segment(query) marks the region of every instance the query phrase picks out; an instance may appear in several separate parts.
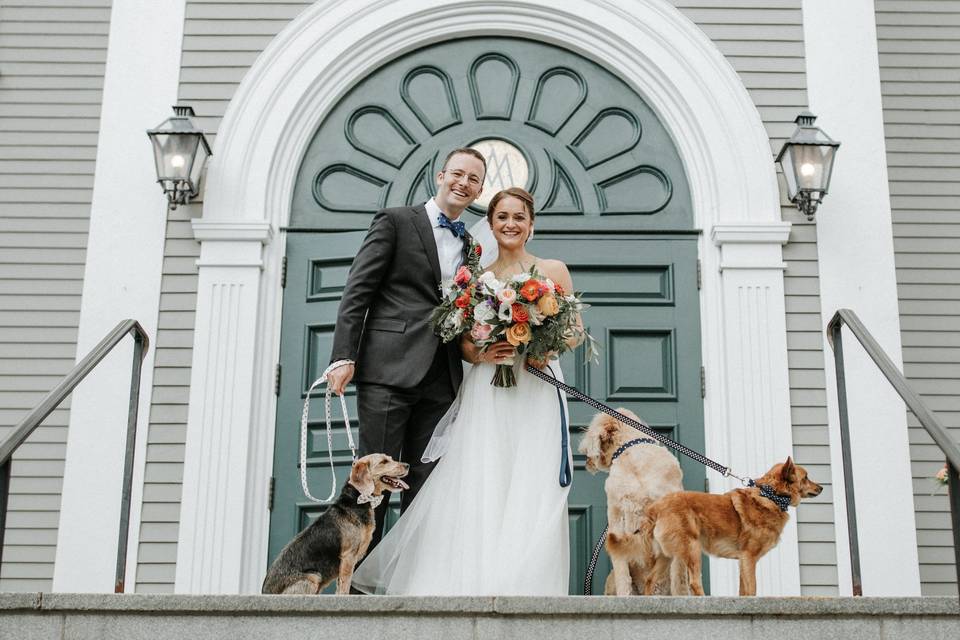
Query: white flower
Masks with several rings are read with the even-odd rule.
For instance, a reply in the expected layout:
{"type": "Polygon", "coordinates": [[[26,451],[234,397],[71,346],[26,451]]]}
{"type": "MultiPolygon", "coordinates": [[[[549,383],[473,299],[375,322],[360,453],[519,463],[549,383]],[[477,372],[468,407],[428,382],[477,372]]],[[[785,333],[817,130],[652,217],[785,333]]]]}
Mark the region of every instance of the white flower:
{"type": "Polygon", "coordinates": [[[535,305],[528,305],[527,309],[529,314],[529,321],[531,325],[537,326],[541,325],[546,317],[543,313],[539,311],[538,307],[535,305]]]}
{"type": "Polygon", "coordinates": [[[478,277],[478,281],[491,287],[491,288],[495,288],[495,284],[499,284],[493,272],[491,271],[486,271],[478,277]]]}
{"type": "Polygon", "coordinates": [[[459,309],[453,313],[447,315],[444,321],[443,325],[445,329],[451,330],[459,332],[463,328],[464,322],[464,313],[462,309],[459,309]]]}
{"type": "Polygon", "coordinates": [[[498,319],[508,322],[512,321],[512,304],[504,302],[505,303],[501,304],[498,312],[498,319]]]}
{"type": "Polygon", "coordinates": [[[497,291],[497,297],[500,302],[507,305],[511,304],[516,301],[516,292],[513,288],[505,287],[497,291]]]}
{"type": "Polygon", "coordinates": [[[526,282],[530,277],[530,273],[523,273],[514,274],[511,278],[511,282],[521,283],[526,282]]]}
{"type": "Polygon", "coordinates": [[[497,316],[495,309],[487,302],[482,302],[475,307],[474,312],[474,318],[479,324],[488,323],[497,316]]]}

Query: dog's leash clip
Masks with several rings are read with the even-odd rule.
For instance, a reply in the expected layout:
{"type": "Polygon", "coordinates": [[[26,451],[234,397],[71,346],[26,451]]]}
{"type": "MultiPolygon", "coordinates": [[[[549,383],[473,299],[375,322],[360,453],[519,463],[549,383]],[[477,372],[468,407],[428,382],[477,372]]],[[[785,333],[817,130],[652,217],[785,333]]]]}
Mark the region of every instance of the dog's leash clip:
{"type": "MultiPolygon", "coordinates": [[[[333,440],[331,420],[331,401],[332,391],[328,385],[325,394],[325,412],[328,455],[330,465],[332,485],[330,495],[324,500],[316,498],[309,492],[306,473],[306,459],[309,406],[311,394],[316,387],[327,382],[328,374],[343,364],[334,363],[325,370],[321,376],[310,387],[305,397],[301,420],[300,457],[300,467],[301,485],[305,496],[314,503],[329,503],[333,501],[337,493],[337,483],[333,458],[333,440]]],[[[353,461],[357,460],[356,449],[351,428],[345,396],[339,395],[349,447],[351,451],[353,461]]]]}
{"type": "Polygon", "coordinates": [[[732,477],[740,481],[744,486],[749,487],[754,485],[754,481],[750,478],[745,478],[737,475],[728,469],[724,475],[726,477],[732,477]]]}

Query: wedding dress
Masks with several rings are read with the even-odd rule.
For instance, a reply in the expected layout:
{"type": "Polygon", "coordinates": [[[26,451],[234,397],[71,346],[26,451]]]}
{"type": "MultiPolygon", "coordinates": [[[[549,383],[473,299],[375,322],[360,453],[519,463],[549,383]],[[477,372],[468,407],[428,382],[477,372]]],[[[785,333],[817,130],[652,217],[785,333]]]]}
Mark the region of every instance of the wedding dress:
{"type": "MultiPolygon", "coordinates": [[[[567,502],[568,487],[560,487],[561,447],[561,401],[555,388],[522,370],[517,372],[517,386],[506,389],[491,386],[494,364],[477,364],[466,374],[453,410],[456,414],[434,437],[426,453],[444,451],[440,461],[408,509],[378,545],[356,569],[352,586],[366,593],[408,595],[567,595],[569,566],[567,502]]],[[[550,364],[554,375],[561,376],[558,362],[550,364]]]]}

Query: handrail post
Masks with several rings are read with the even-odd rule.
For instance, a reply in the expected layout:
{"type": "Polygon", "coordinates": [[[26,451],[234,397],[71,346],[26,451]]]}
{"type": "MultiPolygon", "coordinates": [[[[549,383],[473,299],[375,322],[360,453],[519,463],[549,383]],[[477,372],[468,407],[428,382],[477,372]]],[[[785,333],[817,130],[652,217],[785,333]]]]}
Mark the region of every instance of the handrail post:
{"type": "Polygon", "coordinates": [[[862,588],[855,499],[849,428],[849,419],[845,383],[845,376],[842,345],[842,323],[837,322],[831,328],[836,372],[842,460],[846,508],[848,540],[850,555],[852,586],[852,596],[862,596],[862,588]]]}
{"type": "Polygon", "coordinates": [[[132,494],[133,473],[138,413],[141,372],[145,346],[143,336],[133,328],[131,332],[134,340],[133,358],[130,389],[122,487],[117,560],[115,580],[115,593],[125,593],[126,562],[129,536],[130,513],[132,494]]]}
{"type": "Polygon", "coordinates": [[[6,517],[9,501],[9,491],[12,461],[7,459],[6,463],[0,464],[0,566],[2,566],[2,559],[5,533],[6,517]]]}
{"type": "Polygon", "coordinates": [[[960,586],[960,476],[956,467],[948,461],[947,466],[948,490],[948,497],[950,504],[955,557],[955,566],[958,579],[958,586],[960,586]]]}

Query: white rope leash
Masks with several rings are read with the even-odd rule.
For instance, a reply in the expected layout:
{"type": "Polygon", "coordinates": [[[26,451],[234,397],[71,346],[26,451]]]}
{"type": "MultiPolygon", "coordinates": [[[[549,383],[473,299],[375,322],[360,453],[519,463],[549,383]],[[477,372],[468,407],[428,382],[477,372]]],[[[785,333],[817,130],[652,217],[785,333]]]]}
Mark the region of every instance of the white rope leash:
{"type": "MultiPolygon", "coordinates": [[[[331,401],[332,391],[328,385],[325,392],[325,414],[327,443],[332,482],[330,495],[323,500],[314,497],[310,492],[308,486],[306,469],[307,437],[310,396],[316,387],[327,382],[327,376],[333,370],[350,363],[334,363],[328,367],[318,379],[313,382],[306,395],[301,418],[300,459],[300,474],[302,489],[306,497],[314,503],[329,503],[333,501],[338,489],[333,458],[333,441],[331,421],[331,401]]],[[[346,401],[344,395],[339,395],[347,437],[353,460],[357,459],[355,445],[350,424],[346,401]]]]}

